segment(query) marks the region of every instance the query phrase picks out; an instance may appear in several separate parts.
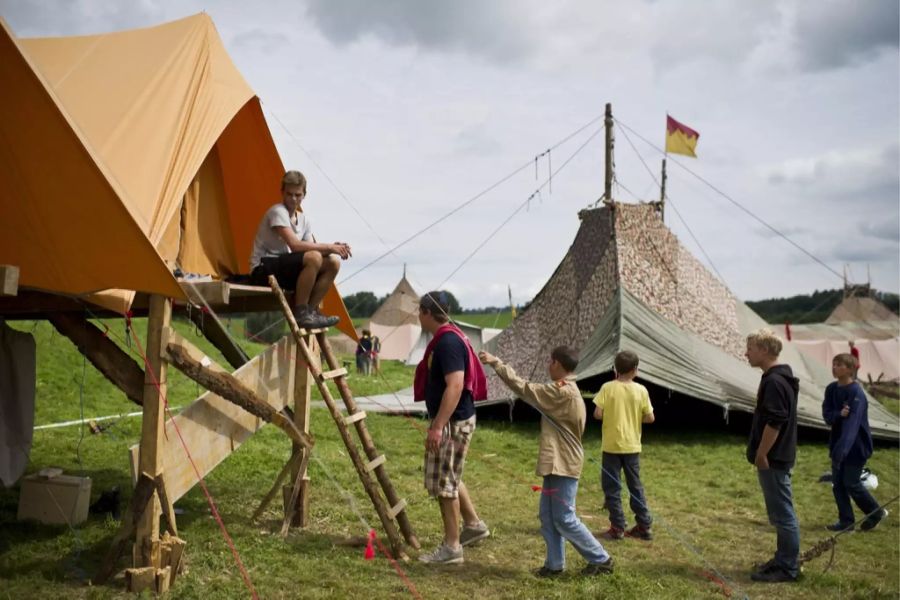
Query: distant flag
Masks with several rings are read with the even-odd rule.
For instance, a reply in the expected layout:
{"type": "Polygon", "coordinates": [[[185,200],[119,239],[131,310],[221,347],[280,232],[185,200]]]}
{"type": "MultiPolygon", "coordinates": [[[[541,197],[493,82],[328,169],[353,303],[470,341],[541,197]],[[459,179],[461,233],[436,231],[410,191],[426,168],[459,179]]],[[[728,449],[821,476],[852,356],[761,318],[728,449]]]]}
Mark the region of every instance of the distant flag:
{"type": "Polygon", "coordinates": [[[667,115],[666,140],[666,152],[669,153],[686,155],[692,157],[696,157],[695,149],[699,138],[699,133],[677,121],[671,117],[667,115]]]}
{"type": "Polygon", "coordinates": [[[516,308],[512,300],[511,287],[512,286],[508,285],[508,292],[509,300],[511,311],[511,319],[515,319],[517,315],[516,308]]]}

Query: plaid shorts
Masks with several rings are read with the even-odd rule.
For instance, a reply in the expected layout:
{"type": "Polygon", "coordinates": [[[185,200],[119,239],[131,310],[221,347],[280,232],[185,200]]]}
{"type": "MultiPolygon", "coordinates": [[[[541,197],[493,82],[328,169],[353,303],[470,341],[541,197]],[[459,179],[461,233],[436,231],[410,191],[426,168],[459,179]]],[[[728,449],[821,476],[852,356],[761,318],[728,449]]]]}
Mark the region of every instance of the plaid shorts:
{"type": "Polygon", "coordinates": [[[457,421],[452,421],[444,428],[442,444],[437,454],[426,450],[424,469],[425,475],[424,479],[425,489],[431,497],[452,498],[458,498],[458,487],[461,482],[464,464],[470,441],[475,428],[476,418],[474,415],[468,419],[457,421]]]}

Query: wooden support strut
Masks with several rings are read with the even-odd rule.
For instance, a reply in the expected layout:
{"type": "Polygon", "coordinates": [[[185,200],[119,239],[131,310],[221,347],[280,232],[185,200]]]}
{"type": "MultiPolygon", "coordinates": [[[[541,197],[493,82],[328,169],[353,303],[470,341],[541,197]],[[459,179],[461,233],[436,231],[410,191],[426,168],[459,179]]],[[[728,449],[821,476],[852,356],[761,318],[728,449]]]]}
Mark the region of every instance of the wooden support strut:
{"type": "Polygon", "coordinates": [[[277,411],[261,399],[228,372],[218,372],[204,365],[195,356],[198,351],[192,352],[186,345],[170,342],[165,346],[168,361],[191,379],[223,398],[239,406],[248,412],[282,429],[291,439],[307,449],[312,448],[314,441],[310,435],[297,429],[286,415],[277,411]]]}
{"type": "Polygon", "coordinates": [[[82,354],[111,382],[124,392],[127,398],[139,406],[143,405],[144,383],[145,374],[141,367],[113,341],[107,337],[93,324],[81,316],[69,313],[54,312],[48,315],[48,319],[59,332],[71,340],[82,354]]]}
{"type": "MultiPolygon", "coordinates": [[[[388,515],[388,508],[367,471],[358,449],[349,432],[325,382],[316,376],[316,383],[338,429],[350,457],[362,483],[373,504],[391,544],[395,557],[407,559],[399,534],[393,520],[388,515]]],[[[304,339],[304,333],[297,324],[290,308],[275,278],[270,275],[269,282],[273,292],[280,301],[282,309],[296,342],[310,369],[318,370],[315,362],[304,339]]],[[[334,370],[337,366],[324,332],[320,330],[317,335],[322,351],[328,359],[328,363],[334,370]]],[[[335,380],[346,404],[349,391],[343,377],[339,377],[335,380]]],[[[385,479],[390,486],[390,482],[385,473],[383,478],[378,476],[387,497],[387,490],[384,485],[385,479]]],[[[404,537],[415,539],[410,530],[410,537],[404,531],[404,537]]],[[[357,428],[362,423],[364,429],[364,421],[358,421],[357,428]]],[[[375,455],[368,458],[373,459],[378,455],[375,449],[375,455]]],[[[382,465],[376,472],[385,470],[382,465]]],[[[392,505],[398,503],[388,498],[392,505]]],[[[358,411],[350,410],[351,414],[358,411]]],[[[369,437],[369,443],[374,447],[369,437]]]]}

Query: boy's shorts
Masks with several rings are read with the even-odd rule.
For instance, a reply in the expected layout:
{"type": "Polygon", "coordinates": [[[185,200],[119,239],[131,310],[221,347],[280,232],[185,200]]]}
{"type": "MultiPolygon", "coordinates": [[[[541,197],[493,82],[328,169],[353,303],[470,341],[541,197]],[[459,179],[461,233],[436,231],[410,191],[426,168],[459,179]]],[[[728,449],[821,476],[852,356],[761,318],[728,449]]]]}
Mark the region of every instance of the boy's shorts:
{"type": "Polygon", "coordinates": [[[294,291],[300,273],[303,267],[303,252],[293,252],[276,256],[266,256],[261,259],[261,263],[250,273],[251,285],[268,287],[268,276],[273,274],[283,290],[294,291]]]}
{"type": "Polygon", "coordinates": [[[424,482],[426,490],[431,497],[450,498],[457,498],[459,485],[461,481],[465,459],[476,422],[475,415],[467,419],[458,421],[451,421],[444,429],[442,443],[437,453],[426,451],[424,469],[424,482]]]}

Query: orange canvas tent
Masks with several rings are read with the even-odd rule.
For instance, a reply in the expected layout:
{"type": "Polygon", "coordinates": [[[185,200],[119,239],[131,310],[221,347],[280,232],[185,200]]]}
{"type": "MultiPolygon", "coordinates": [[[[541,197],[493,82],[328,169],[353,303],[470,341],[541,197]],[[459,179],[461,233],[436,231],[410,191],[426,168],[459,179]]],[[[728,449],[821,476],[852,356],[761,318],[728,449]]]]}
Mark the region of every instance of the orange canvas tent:
{"type": "MultiPolygon", "coordinates": [[[[3,22],[0,45],[0,175],[0,263],[20,266],[20,286],[73,295],[89,295],[92,302],[120,311],[126,310],[135,291],[185,297],[171,273],[174,268],[221,277],[249,270],[248,261],[256,228],[266,209],[280,198],[279,183],[284,170],[257,98],[226,53],[211,19],[203,13],[154,27],[97,35],[54,38],[17,39],[3,22]]],[[[334,286],[325,298],[325,313],[341,316],[341,330],[355,337],[351,321],[334,286]]]]}

